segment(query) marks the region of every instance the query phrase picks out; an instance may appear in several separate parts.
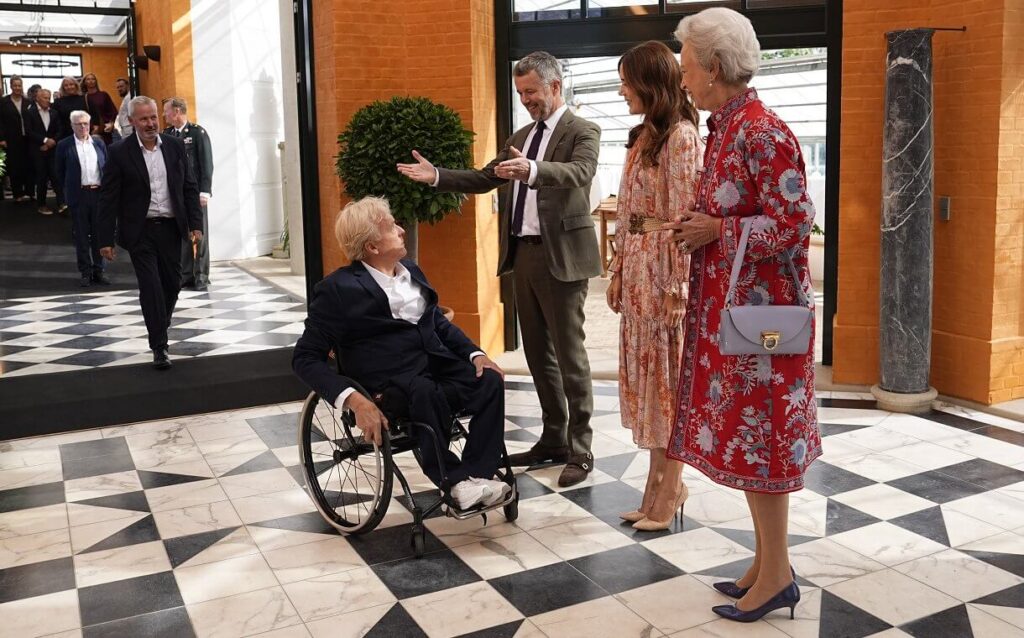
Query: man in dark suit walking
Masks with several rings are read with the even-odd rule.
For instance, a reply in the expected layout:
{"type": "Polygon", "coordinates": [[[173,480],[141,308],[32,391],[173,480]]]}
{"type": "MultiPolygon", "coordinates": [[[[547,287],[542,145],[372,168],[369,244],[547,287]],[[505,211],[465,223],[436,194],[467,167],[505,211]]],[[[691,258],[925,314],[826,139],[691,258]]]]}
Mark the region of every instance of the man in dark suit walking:
{"type": "Polygon", "coordinates": [[[480,170],[452,170],[436,168],[414,150],[415,164],[398,164],[398,170],[410,178],[450,192],[483,193],[498,187],[501,216],[499,274],[513,273],[516,303],[527,362],[536,386],[543,413],[543,431],[540,441],[530,450],[510,456],[513,465],[531,465],[551,461],[567,463],[558,480],[563,487],[582,482],[593,469],[591,417],[594,405],[589,363],[584,344],[584,305],[590,278],[600,274],[600,256],[589,203],[590,185],[597,168],[600,127],[571,113],[563,101],[561,67],[557,59],[545,52],[534,52],[521,59],[513,69],[517,94],[535,122],[512,134],[497,157],[480,170]]]}
{"type": "Polygon", "coordinates": [[[57,180],[61,184],[71,216],[81,287],[87,287],[93,284],[110,285],[110,281],[104,273],[104,261],[99,252],[99,190],[107,153],[106,145],[101,137],[89,135],[91,116],[86,111],[74,111],[69,115],[74,134],[59,141],[56,151],[56,166],[57,180]]]}
{"type": "Polygon", "coordinates": [[[385,199],[368,197],[345,206],[336,221],[335,234],[351,264],[332,273],[315,286],[304,333],[294,348],[293,367],[297,375],[325,401],[352,411],[366,439],[380,444],[382,428],[387,428],[387,418],[376,405],[353,388],[354,378],[373,395],[398,396],[416,420],[431,425],[447,450],[452,412],[464,408],[474,414],[461,460],[449,451],[443,460],[448,485],[441,485],[442,470],[430,437],[421,433],[418,438],[423,471],[433,482],[448,490],[462,510],[478,504],[494,505],[509,494],[509,486],[493,479],[502,451],[504,424],[503,371],[439,311],[437,294],[414,261],[405,260],[404,231],[395,222],[385,199]],[[328,358],[332,350],[349,377],[339,376],[328,358]]]}
{"type": "Polygon", "coordinates": [[[185,148],[181,140],[160,134],[157,103],[147,96],[138,96],[129,102],[129,117],[136,133],[110,146],[102,178],[100,193],[100,253],[111,261],[115,256],[114,242],[129,251],[139,286],[140,300],[156,369],[170,369],[167,332],[180,289],[180,244],[186,236],[197,242],[202,236],[198,186],[188,166],[185,148]]]}
{"type": "Polygon", "coordinates": [[[3,133],[0,145],[4,147],[6,152],[6,168],[11,181],[12,197],[19,202],[31,201],[34,183],[31,162],[28,153],[26,117],[30,109],[31,99],[24,95],[23,81],[20,76],[12,76],[10,80],[11,93],[0,99],[0,123],[3,133]]]}
{"type": "Polygon", "coordinates": [[[29,154],[33,161],[36,184],[36,197],[39,214],[51,215],[53,211],[46,205],[47,186],[51,183],[56,194],[58,208],[64,204],[63,189],[57,177],[56,171],[55,150],[57,141],[63,134],[62,116],[50,105],[51,91],[41,88],[36,94],[36,109],[30,109],[26,116],[26,125],[29,154]]]}
{"type": "Polygon", "coordinates": [[[199,185],[200,199],[203,217],[203,237],[198,243],[184,242],[182,248],[182,286],[204,291],[209,286],[209,272],[210,268],[208,226],[208,202],[212,192],[213,159],[211,142],[205,129],[187,120],[187,102],[178,96],[164,100],[164,119],[168,126],[162,133],[182,139],[185,145],[190,166],[199,185]]]}

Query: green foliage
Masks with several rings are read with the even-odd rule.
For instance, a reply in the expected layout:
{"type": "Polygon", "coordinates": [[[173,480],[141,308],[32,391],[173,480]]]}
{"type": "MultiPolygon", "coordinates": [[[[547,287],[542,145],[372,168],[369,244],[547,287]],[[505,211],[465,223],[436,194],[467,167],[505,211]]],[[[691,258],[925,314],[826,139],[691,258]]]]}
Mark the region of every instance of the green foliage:
{"type": "Polygon", "coordinates": [[[344,183],[345,193],[354,200],[370,195],[383,196],[389,200],[393,214],[399,223],[421,222],[436,223],[449,213],[458,211],[466,195],[439,192],[432,186],[415,182],[398,173],[395,164],[414,162],[410,152],[414,149],[436,166],[454,169],[471,168],[471,144],[475,133],[464,128],[458,114],[450,108],[421,97],[395,97],[388,101],[376,101],[356,112],[345,130],[338,136],[339,152],[336,158],[336,171],[344,183]]]}
{"type": "Polygon", "coordinates": [[[779,49],[767,51],[762,51],[761,56],[761,60],[769,60],[785,58],[791,58],[825,54],[828,50],[824,48],[792,48],[788,49],[779,49]]]}
{"type": "Polygon", "coordinates": [[[823,229],[815,222],[812,227],[811,232],[812,235],[819,235],[823,236],[825,234],[823,229]]]}

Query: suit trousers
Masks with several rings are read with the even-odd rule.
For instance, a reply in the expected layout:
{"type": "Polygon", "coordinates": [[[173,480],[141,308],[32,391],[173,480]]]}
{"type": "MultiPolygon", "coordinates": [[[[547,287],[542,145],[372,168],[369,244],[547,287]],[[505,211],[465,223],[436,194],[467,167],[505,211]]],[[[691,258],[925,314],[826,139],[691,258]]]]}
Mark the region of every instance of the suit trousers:
{"type": "Polygon", "coordinates": [[[99,194],[99,189],[81,189],[76,205],[70,208],[72,224],[72,235],[76,250],[77,264],[79,272],[84,276],[94,276],[104,271],[104,262],[99,250],[99,242],[97,233],[99,222],[99,212],[98,208],[99,194]]]}
{"type": "Polygon", "coordinates": [[[38,206],[42,207],[46,205],[47,186],[51,184],[56,195],[58,207],[64,203],[63,189],[56,171],[56,150],[54,149],[44,152],[37,149],[31,149],[30,152],[32,156],[36,183],[36,198],[38,206]]]}
{"type": "Polygon", "coordinates": [[[475,377],[475,367],[469,362],[435,357],[429,373],[413,377],[399,386],[406,396],[410,418],[430,426],[438,437],[442,452],[443,475],[432,437],[417,428],[412,432],[417,438],[421,467],[429,479],[439,486],[445,478],[449,487],[470,477],[491,479],[498,467],[503,449],[504,421],[504,386],[500,374],[487,369],[481,377],[475,377]],[[463,410],[472,414],[461,459],[448,449],[453,415],[463,410]]]}
{"type": "Polygon", "coordinates": [[[20,141],[14,142],[8,141],[6,152],[6,166],[10,181],[13,197],[32,196],[34,191],[34,172],[25,139],[22,137],[20,141]]]}
{"type": "Polygon", "coordinates": [[[139,287],[140,302],[148,334],[150,349],[166,348],[168,340],[167,334],[180,289],[180,255],[181,235],[174,218],[147,219],[142,236],[130,253],[139,287]]]}
{"type": "Polygon", "coordinates": [[[515,289],[515,300],[527,364],[534,381],[542,411],[543,428],[539,446],[547,448],[569,447],[571,454],[590,453],[593,433],[590,421],[593,410],[593,392],[589,361],[584,345],[584,306],[589,284],[588,279],[566,282],[554,278],[547,265],[544,245],[530,244],[510,238],[515,244],[513,280],[515,289]]]}
{"type": "Polygon", "coordinates": [[[195,252],[193,256],[193,244],[189,238],[183,238],[181,252],[182,286],[209,286],[209,278],[210,264],[208,242],[208,219],[207,206],[201,206],[203,223],[202,229],[203,237],[195,246],[195,252]]]}

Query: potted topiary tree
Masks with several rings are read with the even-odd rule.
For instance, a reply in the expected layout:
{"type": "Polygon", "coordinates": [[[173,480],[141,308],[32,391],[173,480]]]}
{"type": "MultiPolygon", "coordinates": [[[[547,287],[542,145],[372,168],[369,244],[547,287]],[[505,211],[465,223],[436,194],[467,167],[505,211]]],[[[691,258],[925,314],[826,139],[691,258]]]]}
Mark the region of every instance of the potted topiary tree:
{"type": "Polygon", "coordinates": [[[339,152],[336,158],[336,171],[343,181],[345,193],[354,200],[368,195],[387,197],[393,214],[406,232],[406,242],[410,258],[416,260],[418,256],[418,241],[417,226],[419,222],[436,223],[450,213],[459,211],[464,195],[455,193],[442,193],[430,186],[412,181],[397,172],[396,164],[412,162],[411,150],[416,149],[436,165],[457,169],[471,167],[471,144],[475,134],[464,127],[457,113],[450,108],[422,97],[395,97],[389,100],[373,102],[356,112],[346,128],[338,137],[339,152]]]}

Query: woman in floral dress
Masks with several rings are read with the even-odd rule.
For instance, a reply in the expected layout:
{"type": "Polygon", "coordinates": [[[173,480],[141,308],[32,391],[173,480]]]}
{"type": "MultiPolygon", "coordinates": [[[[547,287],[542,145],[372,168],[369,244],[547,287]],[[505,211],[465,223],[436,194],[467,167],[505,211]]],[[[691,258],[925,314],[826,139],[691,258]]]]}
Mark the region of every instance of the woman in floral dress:
{"type": "Polygon", "coordinates": [[[610,268],[612,275],[607,298],[612,310],[621,314],[619,386],[622,425],[632,430],[634,443],[650,452],[650,466],[642,502],[637,510],[620,514],[638,529],[650,531],[667,528],[688,494],[681,480],[682,463],[665,457],[675,409],[674,400],[683,341],[682,313],[686,303],[688,258],[676,248],[662,224],[676,220],[694,204],[694,188],[702,150],[697,127],[697,111],[681,87],[680,69],[671,50],[663,43],[650,41],[632,48],[619,61],[622,94],[632,114],[644,115],[643,121],[629,132],[627,156],[618,197],[615,242],[618,253],[610,268]]]}
{"type": "Polygon", "coordinates": [[[676,227],[675,239],[691,259],[684,351],[675,423],[667,454],[699,469],[716,483],[745,491],[756,534],[756,552],[752,566],[739,581],[715,584],[717,589],[740,600],[734,605],[715,606],[716,613],[734,620],[753,621],[774,609],[794,608],[800,596],[789,563],[787,543],[788,493],[802,488],[805,469],[822,452],[814,396],[814,348],[800,355],[722,355],[719,346],[720,319],[744,222],[752,227],[733,302],[739,305],[794,305],[799,297],[784,255],[791,254],[805,299],[814,301],[807,256],[815,209],[806,191],[804,163],[799,142],[784,122],[761,102],[755,90],[747,86],[759,67],[760,48],[749,19],[729,9],[713,8],[682,19],[675,35],[682,44],[681,63],[684,85],[699,109],[710,111],[707,145],[695,208],[676,227]]]}

